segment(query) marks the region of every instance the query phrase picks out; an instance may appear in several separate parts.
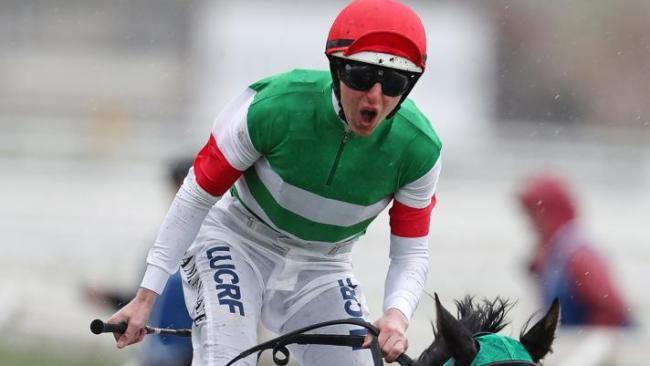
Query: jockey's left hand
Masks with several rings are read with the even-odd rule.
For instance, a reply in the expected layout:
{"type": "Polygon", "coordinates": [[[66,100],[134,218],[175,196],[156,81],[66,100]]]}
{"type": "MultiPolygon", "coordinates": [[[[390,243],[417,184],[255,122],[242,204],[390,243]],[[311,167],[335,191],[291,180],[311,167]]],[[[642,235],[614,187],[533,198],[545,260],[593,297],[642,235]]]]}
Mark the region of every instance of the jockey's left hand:
{"type": "MultiPolygon", "coordinates": [[[[410,322],[400,310],[393,308],[389,308],[384,313],[374,324],[379,330],[378,342],[385,360],[388,362],[392,362],[396,360],[398,356],[405,352],[408,348],[408,341],[406,337],[406,330],[410,322]]],[[[367,334],[363,344],[363,348],[369,348],[373,335],[367,334]]]]}

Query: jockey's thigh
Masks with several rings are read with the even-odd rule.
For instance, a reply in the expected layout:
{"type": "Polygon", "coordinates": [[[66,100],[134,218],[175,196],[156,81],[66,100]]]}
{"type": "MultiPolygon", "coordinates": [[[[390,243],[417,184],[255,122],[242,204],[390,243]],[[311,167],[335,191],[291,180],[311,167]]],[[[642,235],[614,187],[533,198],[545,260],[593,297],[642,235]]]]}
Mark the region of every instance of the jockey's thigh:
{"type": "MultiPolygon", "coordinates": [[[[337,319],[358,318],[367,320],[368,314],[365,298],[357,282],[351,275],[342,273],[339,278],[333,280],[333,285],[305,304],[292,316],[287,320],[282,328],[282,333],[286,333],[312,324],[337,319]]],[[[291,345],[290,349],[292,357],[299,361],[301,365],[310,366],[354,365],[373,366],[372,355],[368,349],[354,349],[344,346],[304,345],[291,345]]],[[[309,333],[347,334],[366,335],[365,329],[352,325],[337,325],[315,330],[309,333]]]]}
{"type": "MultiPolygon", "coordinates": [[[[181,267],[186,305],[193,320],[192,333],[193,357],[192,366],[223,366],[243,351],[257,344],[257,329],[262,301],[262,285],[258,274],[236,245],[228,244],[237,242],[237,238],[224,231],[216,235],[214,231],[207,235],[200,233],[183,260],[181,267]]],[[[255,365],[256,361],[255,355],[238,362],[237,365],[255,365]]]]}

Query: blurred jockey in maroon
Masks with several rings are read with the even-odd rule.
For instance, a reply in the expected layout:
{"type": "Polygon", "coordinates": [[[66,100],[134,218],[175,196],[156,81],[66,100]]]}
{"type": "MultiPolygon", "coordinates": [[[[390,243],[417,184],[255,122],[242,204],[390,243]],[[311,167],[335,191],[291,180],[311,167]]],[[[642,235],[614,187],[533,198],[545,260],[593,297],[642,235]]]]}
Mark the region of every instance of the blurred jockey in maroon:
{"type": "Polygon", "coordinates": [[[578,221],[576,205],[571,193],[566,184],[556,177],[548,175],[536,176],[525,184],[523,188],[518,194],[518,198],[535,229],[538,242],[535,247],[529,265],[529,270],[539,284],[543,300],[548,307],[555,297],[559,298],[562,305],[561,324],[565,326],[624,326],[630,322],[626,304],[619,289],[614,282],[607,267],[606,258],[596,251],[582,231],[578,221]]]}

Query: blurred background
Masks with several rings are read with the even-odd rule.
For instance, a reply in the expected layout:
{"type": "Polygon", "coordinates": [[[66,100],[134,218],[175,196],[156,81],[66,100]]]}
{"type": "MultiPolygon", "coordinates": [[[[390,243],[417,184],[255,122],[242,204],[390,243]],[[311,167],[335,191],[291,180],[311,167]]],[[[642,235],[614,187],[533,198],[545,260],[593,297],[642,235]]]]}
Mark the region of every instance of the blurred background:
{"type": "MultiPolygon", "coordinates": [[[[99,286],[129,292],[139,283],[144,257],[171,200],[166,167],[178,157],[193,156],[207,140],[214,116],[222,106],[250,83],[266,75],[294,68],[328,68],[323,52],[328,28],[345,1],[4,0],[0,6],[0,365],[136,365],[135,349],[117,351],[111,336],[94,337],[87,329],[91,318],[107,318],[114,310],[88,300],[84,287],[99,286]]],[[[465,294],[492,297],[498,295],[516,300],[506,332],[516,336],[530,315],[543,307],[535,279],[528,274],[527,265],[537,239],[515,196],[528,176],[550,171],[564,178],[574,191],[584,229],[607,263],[635,325],[623,331],[563,328],[546,365],[649,365],[645,348],[650,342],[650,293],[642,279],[650,277],[650,102],[650,1],[423,1],[405,1],[420,14],[428,34],[428,68],[412,95],[444,141],[444,166],[431,225],[431,264],[427,292],[437,292],[448,307],[465,294]],[[594,357],[604,348],[608,354],[594,357]]],[[[357,276],[363,285],[374,317],[380,313],[384,272],[376,270],[387,266],[388,230],[386,213],[379,217],[355,249],[357,276]]],[[[433,300],[425,295],[409,330],[411,356],[419,354],[432,339],[433,300]]]]}

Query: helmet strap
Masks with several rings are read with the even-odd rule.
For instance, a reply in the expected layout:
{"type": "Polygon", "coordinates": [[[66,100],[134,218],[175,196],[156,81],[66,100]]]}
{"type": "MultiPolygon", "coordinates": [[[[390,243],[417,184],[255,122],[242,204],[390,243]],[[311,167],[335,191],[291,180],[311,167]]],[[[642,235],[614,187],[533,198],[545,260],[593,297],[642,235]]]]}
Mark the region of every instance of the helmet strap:
{"type": "Polygon", "coordinates": [[[340,80],[337,69],[336,60],[332,57],[328,55],[330,70],[333,82],[332,87],[336,98],[339,105],[339,110],[338,114],[341,119],[347,124],[348,123],[345,115],[341,101],[340,84],[340,80]]]}

